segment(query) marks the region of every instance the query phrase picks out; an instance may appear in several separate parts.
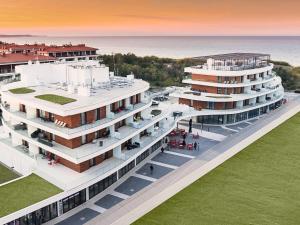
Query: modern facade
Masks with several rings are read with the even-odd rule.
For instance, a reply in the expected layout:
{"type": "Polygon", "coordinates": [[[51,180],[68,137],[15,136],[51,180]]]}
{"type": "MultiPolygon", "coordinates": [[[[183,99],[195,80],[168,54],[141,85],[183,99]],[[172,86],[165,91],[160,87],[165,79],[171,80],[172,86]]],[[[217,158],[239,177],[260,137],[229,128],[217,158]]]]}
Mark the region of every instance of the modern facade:
{"type": "Polygon", "coordinates": [[[256,117],[278,107],[282,104],[284,92],[281,82],[281,78],[272,71],[273,65],[270,61],[270,55],[265,54],[245,53],[233,53],[229,54],[215,55],[195,58],[198,61],[203,62],[199,65],[185,68],[185,72],[190,74],[190,78],[182,81],[191,86],[172,94],[172,96],[179,98],[179,103],[187,105],[201,111],[201,115],[196,118],[196,122],[208,124],[226,124],[235,123],[256,117]]]}
{"type": "Polygon", "coordinates": [[[15,72],[20,74],[21,81],[1,86],[1,100],[2,122],[5,133],[0,140],[0,161],[25,176],[33,172],[62,189],[62,193],[1,218],[0,223],[9,224],[31,224],[36,225],[47,222],[63,214],[84,203],[109,187],[166,143],[165,136],[173,130],[180,119],[188,119],[192,117],[200,123],[217,124],[235,123],[256,117],[278,107],[282,104],[284,92],[280,79],[272,70],[273,66],[269,61],[270,55],[243,53],[235,53],[197,58],[204,64],[186,68],[185,72],[191,74],[191,78],[182,81],[190,87],[177,89],[169,95],[178,98],[179,103],[163,102],[153,105],[147,92],[150,84],[131,75],[124,77],[114,76],[105,65],[93,60],[47,63],[43,64],[38,62],[16,67],[15,72]]]}
{"type": "Polygon", "coordinates": [[[176,122],[168,106],[152,107],[151,99],[146,94],[150,84],[142,80],[135,79],[133,74],[126,77],[117,77],[110,73],[108,68],[96,61],[85,61],[83,62],[59,62],[48,64],[34,64],[18,66],[16,70],[21,76],[21,81],[12,83],[2,86],[2,100],[1,107],[3,116],[2,121],[5,132],[5,136],[0,141],[1,162],[25,175],[33,172],[64,190],[63,193],[19,211],[2,219],[4,223],[15,224],[27,224],[29,220],[34,224],[44,223],[76,207],[104,190],[123,176],[153,152],[162,146],[164,137],[175,127],[176,122]],[[40,214],[52,215],[40,221],[40,214]]]}

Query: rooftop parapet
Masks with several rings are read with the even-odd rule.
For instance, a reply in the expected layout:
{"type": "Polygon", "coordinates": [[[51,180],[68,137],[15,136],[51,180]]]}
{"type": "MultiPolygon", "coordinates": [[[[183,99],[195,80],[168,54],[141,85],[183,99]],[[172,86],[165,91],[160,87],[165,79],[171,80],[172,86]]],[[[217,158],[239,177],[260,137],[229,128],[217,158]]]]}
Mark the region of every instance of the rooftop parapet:
{"type": "Polygon", "coordinates": [[[228,53],[230,54],[211,55],[207,56],[195,57],[194,59],[198,61],[203,61],[203,64],[193,67],[194,68],[209,70],[233,71],[247,70],[264,67],[269,65],[270,58],[270,54],[252,53],[228,53]]]}

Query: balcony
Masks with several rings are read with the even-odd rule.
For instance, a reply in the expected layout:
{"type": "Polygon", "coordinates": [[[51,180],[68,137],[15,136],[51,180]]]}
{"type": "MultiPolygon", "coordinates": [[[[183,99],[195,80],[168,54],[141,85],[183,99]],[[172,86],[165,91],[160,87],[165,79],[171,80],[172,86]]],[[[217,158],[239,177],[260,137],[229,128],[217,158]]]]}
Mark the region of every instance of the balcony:
{"type": "Polygon", "coordinates": [[[78,136],[78,133],[83,132],[87,133],[92,132],[90,129],[97,128],[97,130],[107,127],[135,113],[144,109],[151,105],[150,101],[146,103],[140,103],[136,104],[130,109],[124,110],[114,115],[110,118],[106,118],[99,120],[95,121],[94,123],[83,125],[79,127],[75,128],[70,128],[58,126],[53,122],[44,120],[40,118],[27,118],[26,113],[18,111],[14,112],[10,112],[9,105],[7,104],[4,106],[2,103],[2,109],[8,113],[14,115],[17,119],[25,122],[30,125],[49,132],[62,137],[67,138],[72,138],[78,136]]]}

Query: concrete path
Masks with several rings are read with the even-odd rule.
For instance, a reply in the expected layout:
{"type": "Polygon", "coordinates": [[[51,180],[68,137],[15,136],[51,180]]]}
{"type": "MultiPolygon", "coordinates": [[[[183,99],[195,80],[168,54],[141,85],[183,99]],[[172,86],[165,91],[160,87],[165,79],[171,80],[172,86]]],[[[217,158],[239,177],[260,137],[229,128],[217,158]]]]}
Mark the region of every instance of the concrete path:
{"type": "MultiPolygon", "coordinates": [[[[179,169],[174,170],[165,175],[163,179],[160,179],[155,182],[144,184],[146,180],[142,181],[144,188],[137,193],[135,188],[131,197],[124,200],[114,206],[109,210],[89,221],[87,224],[100,225],[106,225],[110,224],[115,225],[123,225],[131,223],[145,214],[178,192],[225,161],[230,158],[250,144],[295,114],[300,111],[300,98],[298,97],[291,101],[283,107],[271,112],[258,123],[254,121],[251,125],[247,123],[239,127],[239,133],[228,138],[192,159],[190,159],[186,162],[183,163],[183,159],[176,159],[181,156],[173,155],[170,161],[165,158],[167,154],[159,154],[151,159],[158,162],[158,165],[170,164],[174,166],[180,166],[179,169]],[[247,126],[247,129],[242,126],[247,126]]],[[[121,191],[124,186],[130,186],[130,181],[129,184],[125,181],[122,187],[116,189],[121,191]]],[[[132,194],[126,190],[125,193],[129,195],[132,194]]],[[[185,159],[189,158],[180,157],[185,159]]]]}

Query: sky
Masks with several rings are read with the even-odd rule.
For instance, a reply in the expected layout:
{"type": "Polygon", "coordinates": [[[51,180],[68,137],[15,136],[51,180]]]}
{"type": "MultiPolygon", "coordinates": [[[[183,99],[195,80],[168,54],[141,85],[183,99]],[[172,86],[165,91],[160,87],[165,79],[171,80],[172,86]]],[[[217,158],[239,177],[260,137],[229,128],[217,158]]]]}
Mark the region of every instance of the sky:
{"type": "Polygon", "coordinates": [[[182,0],[79,0],[0,0],[0,34],[21,34],[54,35],[62,36],[73,35],[116,35],[120,36],[125,35],[196,35],[194,36],[210,35],[300,35],[300,0],[182,0]]]}

